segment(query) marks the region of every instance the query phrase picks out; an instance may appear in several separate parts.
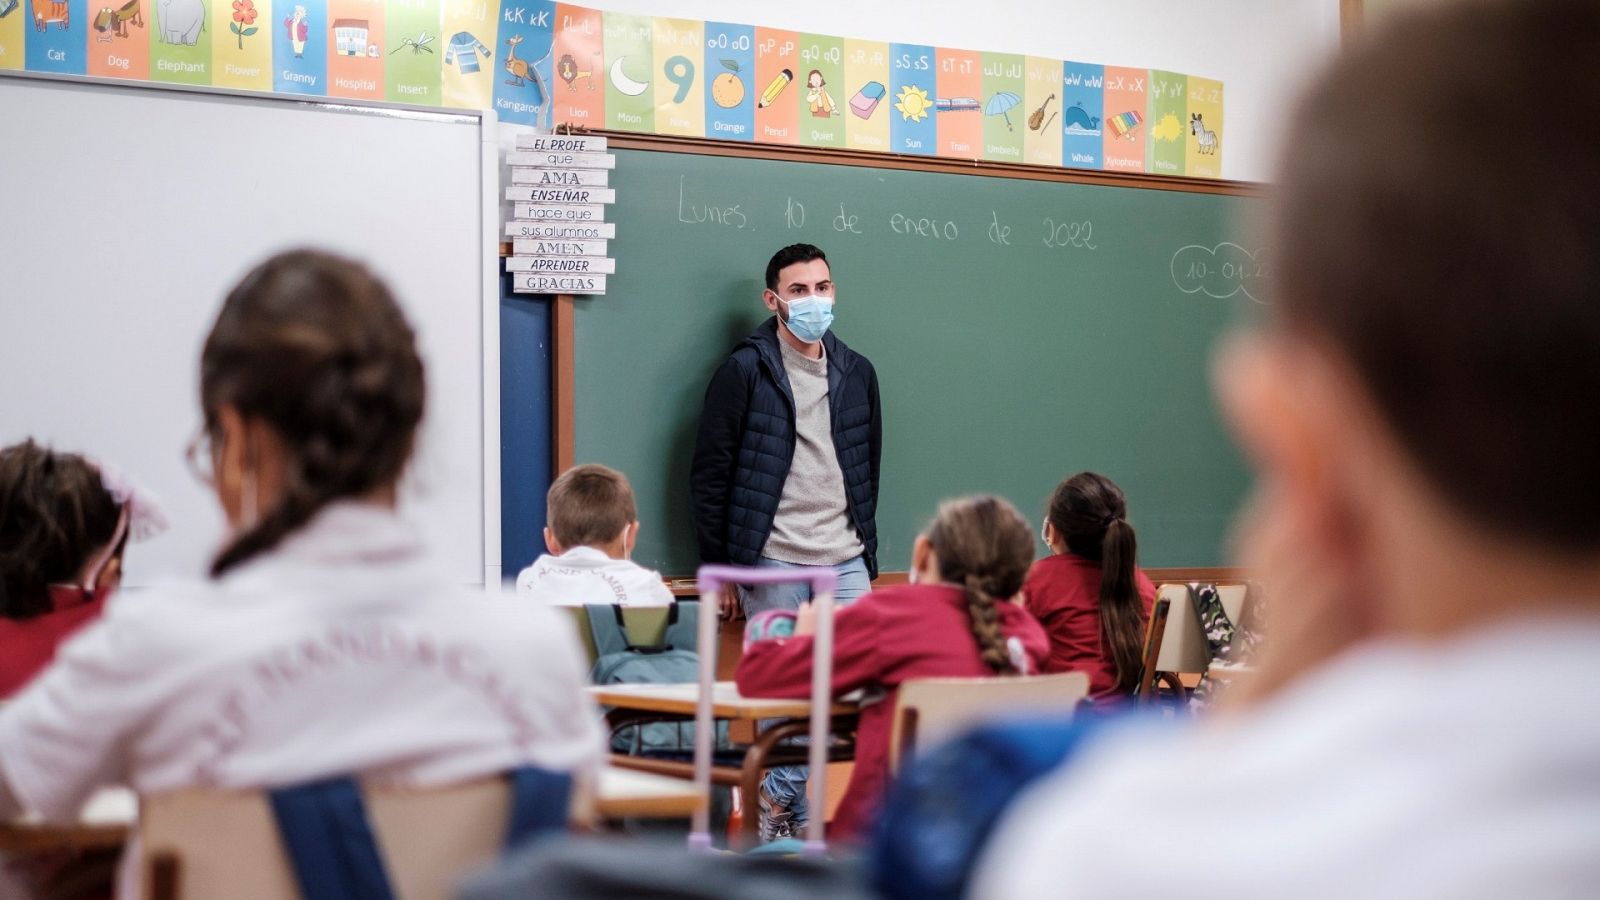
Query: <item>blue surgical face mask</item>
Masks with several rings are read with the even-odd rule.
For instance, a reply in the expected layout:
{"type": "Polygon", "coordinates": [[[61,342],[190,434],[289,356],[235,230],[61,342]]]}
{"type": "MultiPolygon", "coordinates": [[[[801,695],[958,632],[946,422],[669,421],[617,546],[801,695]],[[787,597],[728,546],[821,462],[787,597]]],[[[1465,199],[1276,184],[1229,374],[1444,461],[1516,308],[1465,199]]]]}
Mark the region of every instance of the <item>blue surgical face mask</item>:
{"type": "Polygon", "coordinates": [[[779,299],[788,306],[789,315],[786,325],[795,336],[805,343],[814,343],[821,340],[828,330],[834,318],[833,308],[834,302],[833,298],[814,295],[788,300],[779,299]]]}

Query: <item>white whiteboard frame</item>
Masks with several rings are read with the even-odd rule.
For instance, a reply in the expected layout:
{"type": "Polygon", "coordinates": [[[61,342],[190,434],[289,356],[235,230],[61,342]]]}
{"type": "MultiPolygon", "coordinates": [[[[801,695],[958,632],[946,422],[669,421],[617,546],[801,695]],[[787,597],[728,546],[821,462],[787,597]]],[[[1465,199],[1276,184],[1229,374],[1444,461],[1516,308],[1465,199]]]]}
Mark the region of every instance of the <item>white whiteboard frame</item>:
{"type": "Polygon", "coordinates": [[[497,116],[492,109],[443,109],[336,98],[325,98],[187,85],[0,69],[0,78],[99,86],[111,89],[230,96],[358,114],[405,119],[477,120],[480,154],[480,229],[484,237],[481,260],[481,315],[482,419],[483,583],[485,590],[499,591],[501,578],[500,331],[499,182],[500,154],[497,116]]]}

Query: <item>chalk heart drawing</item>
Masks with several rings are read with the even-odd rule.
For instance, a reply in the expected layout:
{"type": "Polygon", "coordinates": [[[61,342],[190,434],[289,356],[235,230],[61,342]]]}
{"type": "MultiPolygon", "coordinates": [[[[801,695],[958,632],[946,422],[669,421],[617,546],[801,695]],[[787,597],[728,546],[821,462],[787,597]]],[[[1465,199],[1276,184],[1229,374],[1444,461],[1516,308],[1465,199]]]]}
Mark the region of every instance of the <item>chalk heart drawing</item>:
{"type": "Polygon", "coordinates": [[[1201,293],[1216,299],[1229,299],[1241,293],[1252,301],[1265,305],[1267,301],[1261,295],[1258,283],[1268,270],[1263,248],[1249,250],[1233,242],[1223,242],[1211,247],[1198,244],[1187,245],[1175,251],[1170,264],[1171,275],[1176,288],[1187,294],[1201,293]]]}

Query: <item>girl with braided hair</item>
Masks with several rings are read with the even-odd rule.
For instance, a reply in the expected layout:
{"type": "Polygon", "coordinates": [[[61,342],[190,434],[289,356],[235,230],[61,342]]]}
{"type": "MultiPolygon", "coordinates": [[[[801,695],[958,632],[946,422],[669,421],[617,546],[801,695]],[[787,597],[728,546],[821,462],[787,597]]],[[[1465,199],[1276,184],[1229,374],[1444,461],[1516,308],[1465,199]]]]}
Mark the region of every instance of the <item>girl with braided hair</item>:
{"type": "MultiPolygon", "coordinates": [[[[896,690],[903,681],[920,678],[1034,675],[1049,648],[1041,627],[1013,598],[1019,593],[1033,555],[1032,529],[1013,505],[996,496],[976,496],[945,502],[929,528],[914,541],[910,583],[876,589],[836,613],[833,688],[837,695],[865,688],[856,743],[856,759],[847,792],[836,814],[830,835],[846,839],[861,834],[872,818],[887,786],[889,741],[896,690]]],[[[810,693],[814,608],[802,606],[792,637],[754,642],[746,650],[735,675],[740,692],[752,696],[804,698],[810,693]]]]}
{"type": "Polygon", "coordinates": [[[1082,671],[1090,676],[1090,700],[1100,707],[1112,706],[1134,693],[1140,673],[1144,633],[1156,593],[1155,585],[1136,566],[1137,544],[1134,529],[1128,521],[1124,492],[1106,476],[1084,471],[1061,481],[1050,498],[1041,537],[1053,553],[1035,563],[1026,578],[1024,603],[1048,633],[1051,650],[1044,669],[1048,672],[1082,671]]]}
{"type": "Polygon", "coordinates": [[[27,806],[51,820],[71,820],[92,791],[114,777],[145,794],[187,788],[274,788],[345,775],[426,785],[472,778],[529,765],[564,772],[597,764],[602,745],[576,640],[558,613],[536,605],[508,603],[441,573],[415,528],[396,510],[398,490],[424,410],[424,370],[413,331],[386,285],[360,264],[321,252],[295,251],[274,256],[250,272],[229,294],[201,352],[199,395],[203,427],[189,454],[197,475],[215,492],[231,532],[202,583],[157,586],[116,604],[61,649],[54,665],[0,711],[0,817],[27,806]]]}

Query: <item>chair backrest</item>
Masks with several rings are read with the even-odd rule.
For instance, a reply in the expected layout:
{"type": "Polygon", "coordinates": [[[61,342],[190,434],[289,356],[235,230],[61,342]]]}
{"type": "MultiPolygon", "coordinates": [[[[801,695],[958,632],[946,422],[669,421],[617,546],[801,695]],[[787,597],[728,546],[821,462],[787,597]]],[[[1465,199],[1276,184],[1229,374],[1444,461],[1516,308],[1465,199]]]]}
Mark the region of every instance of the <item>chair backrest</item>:
{"type": "Polygon", "coordinates": [[[908,680],[899,686],[890,737],[889,760],[893,772],[920,747],[935,744],[957,732],[997,717],[1027,713],[1071,714],[1087,695],[1090,681],[1085,673],[1075,672],[1027,677],[934,678],[908,680]]]}
{"type": "Polygon", "coordinates": [[[1209,665],[1211,658],[1210,649],[1190,595],[1190,586],[1182,583],[1161,584],[1157,597],[1170,600],[1170,607],[1155,668],[1156,673],[1190,674],[1203,673],[1209,665]]]}
{"type": "MultiPolygon", "coordinates": [[[[670,608],[665,606],[649,607],[622,607],[625,629],[629,642],[637,646],[652,646],[663,642],[667,630],[670,608]]],[[[599,655],[593,631],[588,618],[587,607],[582,605],[562,606],[572,618],[585,654],[586,666],[592,667],[599,655]]]]}
{"type": "MultiPolygon", "coordinates": [[[[297,900],[301,896],[267,793],[260,791],[188,790],[147,796],[140,805],[139,840],[144,859],[145,896],[151,900],[222,897],[238,900],[297,900]]],[[[507,778],[491,777],[438,788],[375,787],[363,791],[367,816],[381,851],[394,895],[402,900],[445,900],[454,896],[461,876],[497,859],[505,846],[512,794],[507,778]]],[[[587,790],[573,791],[574,815],[585,815],[592,801],[587,790]]]]}
{"type": "Polygon", "coordinates": [[[1152,608],[1151,616],[1146,626],[1141,661],[1141,676],[1135,694],[1140,704],[1149,702],[1154,693],[1157,676],[1157,665],[1165,633],[1166,622],[1170,614],[1171,597],[1158,594],[1152,608]]]}

